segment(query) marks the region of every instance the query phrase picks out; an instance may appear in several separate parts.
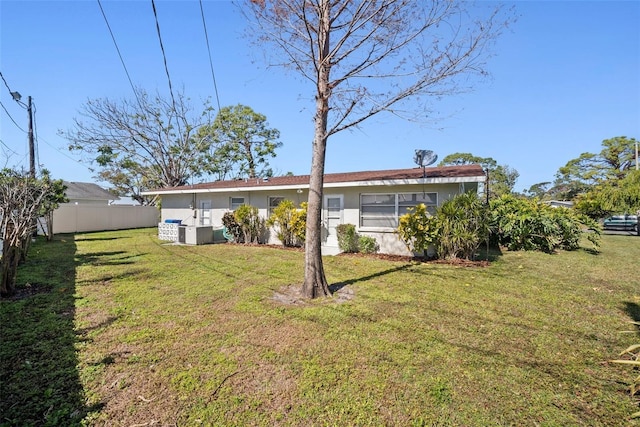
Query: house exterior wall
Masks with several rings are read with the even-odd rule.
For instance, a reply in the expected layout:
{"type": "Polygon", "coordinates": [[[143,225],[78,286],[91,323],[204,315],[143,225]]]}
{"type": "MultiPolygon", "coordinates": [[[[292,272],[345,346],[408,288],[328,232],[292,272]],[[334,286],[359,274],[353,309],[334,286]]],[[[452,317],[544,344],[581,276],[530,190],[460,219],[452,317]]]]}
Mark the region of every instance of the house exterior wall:
{"type": "MultiPolygon", "coordinates": [[[[258,208],[260,217],[268,218],[268,206],[270,197],[283,197],[299,204],[307,199],[307,192],[299,193],[295,190],[277,190],[267,191],[246,191],[219,193],[190,194],[168,195],[162,195],[161,223],[167,220],[180,220],[183,225],[192,226],[201,225],[201,219],[206,216],[200,207],[203,202],[210,202],[211,206],[209,214],[210,224],[215,229],[221,229],[223,225],[222,219],[225,213],[232,211],[231,199],[244,198],[244,203],[258,208]]],[[[273,231],[269,229],[265,237],[267,244],[280,244],[273,231]]]]}
{"type": "MultiPolygon", "coordinates": [[[[223,227],[222,218],[225,213],[232,210],[231,198],[244,198],[244,203],[258,208],[260,216],[267,219],[270,197],[283,197],[292,201],[298,205],[307,200],[309,190],[276,190],[267,188],[254,191],[236,191],[189,194],[168,194],[162,195],[161,221],[172,219],[180,220],[184,225],[201,225],[199,221],[204,214],[199,208],[204,200],[212,203],[208,215],[211,219],[211,224],[214,229],[223,227]],[[194,206],[195,210],[189,207],[194,206]]],[[[356,225],[356,229],[359,234],[374,237],[380,246],[380,252],[389,254],[412,255],[395,233],[395,228],[386,228],[362,227],[360,223],[360,200],[362,194],[419,193],[437,193],[437,202],[438,206],[447,200],[464,191],[479,191],[477,183],[449,183],[443,184],[378,185],[364,185],[352,187],[325,188],[324,196],[342,196],[343,202],[342,223],[348,223],[356,225]]],[[[274,233],[271,229],[267,235],[267,243],[280,244],[274,233]]]]}
{"type": "Polygon", "coordinates": [[[358,234],[375,238],[379,246],[381,253],[412,256],[404,243],[395,233],[396,228],[378,227],[362,227],[360,220],[360,195],[383,194],[416,193],[437,193],[437,206],[465,191],[477,191],[477,183],[467,183],[463,186],[457,182],[452,184],[410,185],[356,187],[342,189],[336,188],[325,191],[325,194],[344,194],[344,214],[343,223],[355,224],[358,234]]]}

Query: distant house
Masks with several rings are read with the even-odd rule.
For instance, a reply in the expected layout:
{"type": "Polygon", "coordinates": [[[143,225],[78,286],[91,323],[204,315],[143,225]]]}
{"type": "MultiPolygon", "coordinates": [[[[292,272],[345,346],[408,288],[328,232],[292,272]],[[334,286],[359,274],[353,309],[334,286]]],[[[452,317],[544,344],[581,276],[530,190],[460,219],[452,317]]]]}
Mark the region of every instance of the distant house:
{"type": "MultiPolygon", "coordinates": [[[[460,193],[472,191],[480,196],[484,194],[485,173],[480,165],[442,167],[354,172],[325,174],[323,196],[323,253],[338,253],[336,227],[340,224],[348,223],[356,225],[358,234],[375,237],[382,253],[408,255],[409,251],[395,233],[398,225],[398,218],[410,208],[423,203],[432,211],[445,201],[460,193]]],[[[146,191],[143,195],[161,197],[161,222],[177,222],[188,227],[210,227],[221,229],[223,214],[234,210],[245,203],[257,207],[261,216],[267,218],[279,203],[288,198],[297,205],[307,200],[309,187],[309,175],[221,181],[146,191]]],[[[267,238],[269,243],[279,243],[272,231],[267,238]]]]}
{"type": "Polygon", "coordinates": [[[572,208],[574,204],[572,201],[556,200],[552,200],[543,202],[550,206],[555,208],[559,207],[572,208]]]}
{"type": "Polygon", "coordinates": [[[106,205],[115,200],[119,200],[119,197],[113,194],[94,183],[62,181],[67,188],[65,192],[66,197],[69,199],[69,204],[87,204],[106,205]]]}

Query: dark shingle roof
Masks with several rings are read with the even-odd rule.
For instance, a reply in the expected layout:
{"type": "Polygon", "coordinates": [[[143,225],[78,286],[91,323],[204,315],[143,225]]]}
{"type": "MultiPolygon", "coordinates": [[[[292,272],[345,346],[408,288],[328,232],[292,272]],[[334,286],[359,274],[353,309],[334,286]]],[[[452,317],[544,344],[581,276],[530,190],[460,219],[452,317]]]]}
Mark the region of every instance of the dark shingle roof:
{"type": "MultiPolygon", "coordinates": [[[[153,194],[168,192],[175,192],[183,190],[219,190],[241,188],[261,188],[281,186],[305,186],[309,184],[309,175],[301,175],[297,176],[288,176],[272,177],[267,179],[257,178],[219,181],[176,187],[163,188],[147,192],[153,194]]],[[[423,168],[418,168],[402,169],[337,173],[329,173],[324,175],[324,184],[376,181],[395,181],[411,179],[419,179],[423,177],[423,168]]],[[[450,166],[426,168],[424,172],[427,178],[459,178],[484,176],[484,171],[480,165],[464,165],[462,166],[450,166]]]]}
{"type": "Polygon", "coordinates": [[[77,200],[119,200],[119,197],[113,194],[94,183],[76,182],[63,181],[63,183],[67,188],[64,193],[68,199],[77,200]]]}

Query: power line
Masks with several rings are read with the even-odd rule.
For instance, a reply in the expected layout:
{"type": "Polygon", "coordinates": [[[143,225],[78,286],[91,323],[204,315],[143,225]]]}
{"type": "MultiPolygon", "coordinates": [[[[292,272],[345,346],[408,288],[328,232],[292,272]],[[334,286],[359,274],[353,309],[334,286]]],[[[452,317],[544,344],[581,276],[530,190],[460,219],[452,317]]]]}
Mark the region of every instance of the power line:
{"type": "MultiPolygon", "coordinates": [[[[151,0],[156,26],[157,32],[158,37],[163,58],[165,70],[167,76],[170,94],[172,101],[174,112],[176,112],[176,105],[174,96],[172,88],[172,83],[169,72],[166,55],[162,39],[161,34],[156,8],[154,0],[151,0]]],[[[179,120],[178,123],[179,126],[179,120]]]]}
{"type": "Polygon", "coordinates": [[[20,154],[18,153],[8,146],[4,141],[0,140],[0,145],[4,146],[8,152],[18,155],[20,154]]]}
{"type": "Polygon", "coordinates": [[[13,118],[2,102],[0,100],[0,104],[7,115],[18,129],[20,129],[22,132],[27,133],[23,128],[18,125],[18,124],[13,118]]]}
{"type": "Polygon", "coordinates": [[[199,1],[205,36],[208,53],[210,68],[213,80],[215,94],[218,107],[218,112],[221,109],[217,86],[213,66],[210,46],[209,41],[207,28],[204,14],[202,0],[199,1]]]}
{"type": "Polygon", "coordinates": [[[2,79],[5,85],[11,94],[13,94],[13,90],[12,92],[11,90],[4,76],[3,76],[1,72],[0,71],[0,76],[2,79]]]}
{"type": "Polygon", "coordinates": [[[17,92],[12,91],[5,78],[0,71],[0,76],[12,97],[23,109],[27,109],[27,107],[24,103],[20,101],[20,94],[17,92]]]}
{"type": "MultiPolygon", "coordinates": [[[[38,136],[37,128],[36,115],[37,108],[35,102],[33,104],[33,121],[34,133],[36,142],[42,141],[47,145],[56,151],[60,154],[77,163],[81,165],[91,171],[91,168],[84,163],[72,157],[66,153],[44,139],[38,136]]],[[[39,164],[39,146],[36,144],[37,151],[36,155],[38,158],[37,164],[39,164]]]]}
{"type": "Polygon", "coordinates": [[[93,172],[89,166],[88,166],[84,163],[72,157],[42,138],[38,139],[43,142],[50,147],[56,151],[60,154],[75,162],[93,172]]]}
{"type": "MultiPolygon", "coordinates": [[[[34,131],[35,137],[35,141],[37,142],[41,141],[52,148],[60,154],[90,170],[91,170],[87,165],[70,156],[56,147],[52,144],[42,138],[38,136],[37,130],[36,115],[36,108],[35,103],[33,103],[34,131]]],[[[11,120],[23,133],[29,133],[20,127],[7,110],[2,102],[0,100],[0,105],[11,120]]],[[[4,141],[0,140],[0,144],[5,147],[5,149],[14,154],[19,156],[19,153],[14,150],[7,145],[4,141]]],[[[36,162],[39,166],[39,148],[36,143],[38,161],[36,162]]],[[[6,81],[3,76],[2,79],[9,90],[8,84],[7,86],[6,81]]],[[[23,158],[23,162],[26,159],[27,155],[26,153],[23,158]]]]}
{"type": "Polygon", "coordinates": [[[104,19],[119,57],[122,65],[124,69],[126,75],[134,94],[140,106],[142,105],[139,98],[136,90],[124,61],[123,57],[117,43],[114,35],[104,11],[100,0],[97,0],[99,6],[104,19]]]}
{"type": "MultiPolygon", "coordinates": [[[[13,155],[20,156],[20,153],[17,152],[8,146],[4,141],[0,140],[0,145],[2,145],[9,153],[13,155]]],[[[28,156],[28,152],[22,156],[22,158],[18,161],[18,165],[26,161],[28,156]]],[[[3,168],[7,165],[2,165],[3,168]]]]}
{"type": "Polygon", "coordinates": [[[28,111],[29,117],[29,123],[28,132],[24,131],[17,123],[10,114],[4,105],[0,101],[0,104],[7,115],[18,129],[28,134],[28,151],[30,168],[30,175],[35,177],[35,162],[33,133],[32,120],[33,115],[32,108],[32,99],[30,95],[28,98],[28,105],[20,101],[21,95],[17,92],[11,91],[11,89],[3,74],[0,71],[0,76],[12,97],[20,106],[28,111]]]}

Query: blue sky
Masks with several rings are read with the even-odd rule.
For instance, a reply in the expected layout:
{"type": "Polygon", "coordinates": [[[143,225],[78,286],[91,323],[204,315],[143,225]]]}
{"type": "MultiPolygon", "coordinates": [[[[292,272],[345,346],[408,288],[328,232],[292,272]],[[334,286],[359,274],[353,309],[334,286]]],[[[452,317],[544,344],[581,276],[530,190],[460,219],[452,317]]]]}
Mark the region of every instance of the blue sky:
{"type": "MultiPolygon", "coordinates": [[[[492,77],[478,85],[473,92],[451,97],[433,104],[442,119],[434,123],[412,123],[385,114],[368,120],[359,130],[338,134],[330,139],[327,152],[326,172],[336,172],[413,167],[413,151],[418,148],[434,150],[441,158],[455,152],[470,152],[479,156],[490,157],[519,171],[518,192],[538,182],[552,181],[559,167],[584,152],[600,152],[602,139],[623,135],[640,139],[640,1],[518,1],[514,3],[518,20],[498,41],[488,67],[492,77]]],[[[66,149],[67,143],[57,132],[68,129],[82,104],[89,98],[132,98],[132,91],[96,1],[24,1],[0,0],[0,70],[12,90],[33,98],[35,104],[39,164],[51,171],[54,177],[72,181],[92,181],[93,173],[66,149]]],[[[266,115],[271,126],[280,130],[283,144],[271,165],[279,173],[309,174],[313,129],[313,86],[282,70],[264,67],[263,53],[242,36],[244,21],[230,1],[204,0],[203,5],[221,106],[243,103],[266,115]]],[[[198,1],[155,1],[172,83],[191,97],[195,108],[201,105],[200,99],[215,96],[198,1]]],[[[102,5],[134,84],[152,92],[169,93],[150,0],[126,1],[102,0],[102,5]]],[[[0,109],[0,166],[28,166],[27,135],[15,125],[4,110],[0,109]]],[[[12,100],[4,83],[0,82],[0,102],[23,130],[27,128],[27,112],[12,100]]]]}

